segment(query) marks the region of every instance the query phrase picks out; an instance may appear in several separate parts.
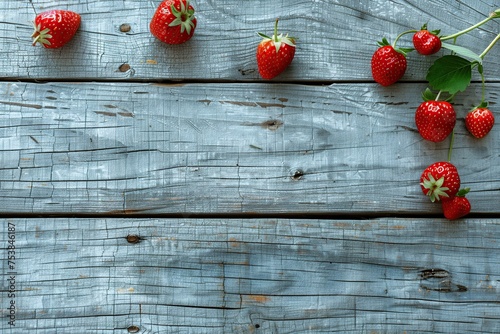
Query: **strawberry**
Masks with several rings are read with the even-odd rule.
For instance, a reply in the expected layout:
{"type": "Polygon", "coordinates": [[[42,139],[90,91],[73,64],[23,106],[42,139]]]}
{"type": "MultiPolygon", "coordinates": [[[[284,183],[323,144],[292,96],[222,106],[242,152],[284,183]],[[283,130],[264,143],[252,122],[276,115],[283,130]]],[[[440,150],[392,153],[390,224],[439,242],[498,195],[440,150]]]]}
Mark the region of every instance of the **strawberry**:
{"type": "Polygon", "coordinates": [[[193,36],[196,27],[197,21],[194,15],[195,10],[192,5],[189,4],[189,0],[164,0],[158,7],[153,16],[150,23],[150,30],[153,35],[161,41],[170,44],[181,44],[189,40],[193,36]]]}
{"type": "Polygon", "coordinates": [[[295,38],[283,34],[277,35],[278,19],[275,21],[274,34],[271,38],[261,33],[257,33],[264,39],[258,44],[256,53],[257,63],[260,76],[264,79],[272,79],[284,71],[291,63],[295,54],[295,38]]]}
{"type": "Polygon", "coordinates": [[[420,104],[416,111],[415,120],[417,128],[420,134],[425,139],[434,142],[440,142],[447,138],[452,132],[456,122],[456,114],[454,108],[449,102],[432,100],[430,101],[426,101],[420,104]]]}
{"type": "Polygon", "coordinates": [[[421,29],[421,30],[416,32],[413,36],[413,44],[418,53],[424,55],[431,55],[438,52],[441,48],[442,44],[441,39],[437,36],[440,31],[438,30],[432,32],[427,30],[427,26],[424,24],[421,29]]]}
{"type": "Polygon", "coordinates": [[[453,220],[461,218],[470,213],[471,209],[471,205],[469,201],[465,196],[469,191],[469,188],[466,188],[459,191],[456,196],[452,199],[448,201],[442,201],[442,207],[445,218],[450,219],[448,220],[453,220]]]}
{"type": "Polygon", "coordinates": [[[34,31],[32,35],[33,41],[33,46],[39,43],[46,48],[60,48],[72,39],[80,25],[81,19],[80,15],[74,12],[65,10],[50,10],[41,13],[36,16],[33,23],[34,27],[34,31]]]}
{"type": "Polygon", "coordinates": [[[488,134],[493,127],[495,121],[493,113],[489,109],[485,108],[476,108],[469,112],[465,117],[465,125],[468,130],[474,137],[478,138],[482,138],[488,134]]]}
{"type": "Polygon", "coordinates": [[[373,79],[382,86],[388,86],[398,81],[405,73],[407,65],[406,55],[403,50],[397,50],[391,45],[388,42],[385,38],[379,44],[380,46],[374,53],[371,60],[371,67],[373,79]]]}
{"type": "Polygon", "coordinates": [[[420,183],[423,193],[428,196],[432,202],[443,200],[452,199],[460,188],[460,178],[456,167],[452,164],[448,162],[436,162],[427,167],[422,174],[420,178],[420,183]]]}

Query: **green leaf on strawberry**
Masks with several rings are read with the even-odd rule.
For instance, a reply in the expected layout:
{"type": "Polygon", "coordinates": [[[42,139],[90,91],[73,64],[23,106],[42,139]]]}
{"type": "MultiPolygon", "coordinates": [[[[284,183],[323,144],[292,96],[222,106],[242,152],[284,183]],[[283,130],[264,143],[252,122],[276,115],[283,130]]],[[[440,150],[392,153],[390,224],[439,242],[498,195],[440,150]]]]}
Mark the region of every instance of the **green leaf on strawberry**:
{"type": "Polygon", "coordinates": [[[460,91],[463,92],[470,85],[472,74],[472,67],[473,63],[461,57],[454,55],[447,55],[437,59],[429,69],[426,78],[434,89],[454,94],[460,91]]]}

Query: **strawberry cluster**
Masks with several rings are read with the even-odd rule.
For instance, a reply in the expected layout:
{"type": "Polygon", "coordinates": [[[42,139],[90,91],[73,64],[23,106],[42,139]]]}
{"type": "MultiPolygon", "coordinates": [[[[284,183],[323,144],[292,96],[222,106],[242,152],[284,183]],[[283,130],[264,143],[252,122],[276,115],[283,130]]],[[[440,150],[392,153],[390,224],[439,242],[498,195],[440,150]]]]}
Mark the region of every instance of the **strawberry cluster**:
{"type": "Polygon", "coordinates": [[[485,79],[483,65],[483,60],[486,55],[500,38],[499,33],[482,53],[478,54],[467,48],[457,44],[457,38],[481,26],[490,20],[500,17],[500,9],[497,9],[487,17],[471,27],[450,35],[440,35],[440,30],[429,31],[426,24],[419,29],[406,31],[398,35],[392,45],[384,37],[371,58],[371,67],[373,79],[382,86],[388,86],[394,84],[403,77],[407,67],[407,53],[414,51],[423,56],[433,55],[444,49],[449,50],[450,54],[443,55],[437,58],[427,72],[426,79],[431,87],[425,90],[422,95],[424,101],[419,105],[415,113],[415,123],[419,133],[423,139],[436,143],[441,142],[451,136],[448,161],[441,161],[432,164],[425,169],[420,178],[420,185],[423,193],[429,197],[432,202],[440,202],[446,218],[452,220],[460,218],[468,214],[471,209],[470,201],[464,196],[469,192],[470,188],[460,189],[460,178],[456,167],[450,162],[454,138],[454,132],[457,116],[452,102],[456,94],[465,91],[470,84],[473,70],[477,70],[482,80],[482,99],[467,112],[464,117],[465,126],[472,136],[476,138],[482,138],[490,132],[494,125],[495,119],[485,100],[485,79]],[[406,34],[412,34],[413,48],[396,48],[397,41],[406,34]],[[452,45],[445,42],[452,39],[452,45]]]}
{"type": "MultiPolygon", "coordinates": [[[[163,0],[157,8],[150,22],[149,27],[151,34],[161,41],[167,44],[183,44],[193,37],[198,20],[194,17],[195,10],[188,0],[163,0]]],[[[81,22],[80,15],[71,11],[58,9],[45,11],[37,15],[34,20],[33,45],[39,43],[44,47],[50,49],[60,48],[69,42],[77,32],[81,22]]],[[[270,37],[259,32],[259,34],[263,39],[257,47],[256,57],[259,73],[262,78],[268,80],[277,76],[285,70],[291,63],[295,54],[295,38],[277,33],[278,20],[275,21],[274,34],[270,37]]]]}

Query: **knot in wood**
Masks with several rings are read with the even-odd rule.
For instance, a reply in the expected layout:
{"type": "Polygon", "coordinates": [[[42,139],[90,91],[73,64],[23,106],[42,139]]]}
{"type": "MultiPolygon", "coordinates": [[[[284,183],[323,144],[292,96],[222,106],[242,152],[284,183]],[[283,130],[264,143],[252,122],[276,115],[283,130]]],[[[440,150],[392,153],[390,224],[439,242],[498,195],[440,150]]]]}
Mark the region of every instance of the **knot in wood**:
{"type": "Polygon", "coordinates": [[[122,72],[126,72],[130,70],[131,68],[131,66],[129,64],[125,63],[119,66],[119,71],[122,72]]]}
{"type": "Polygon", "coordinates": [[[130,32],[131,28],[130,24],[124,23],[125,24],[121,24],[119,29],[121,30],[119,31],[125,33],[130,32]]]}
{"type": "Polygon", "coordinates": [[[128,243],[135,244],[140,242],[142,238],[137,235],[127,235],[126,239],[128,243]]]}
{"type": "Polygon", "coordinates": [[[140,329],[138,326],[132,325],[133,326],[129,326],[127,329],[128,332],[131,333],[137,333],[141,330],[140,329]]]}

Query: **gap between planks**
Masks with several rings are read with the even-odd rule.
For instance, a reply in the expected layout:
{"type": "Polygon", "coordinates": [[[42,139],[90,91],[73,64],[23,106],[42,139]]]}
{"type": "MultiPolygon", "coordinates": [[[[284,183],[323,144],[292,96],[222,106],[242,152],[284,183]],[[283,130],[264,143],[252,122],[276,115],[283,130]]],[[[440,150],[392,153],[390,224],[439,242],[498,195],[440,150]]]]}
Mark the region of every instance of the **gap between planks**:
{"type": "MultiPolygon", "coordinates": [[[[290,219],[313,220],[357,220],[361,221],[365,220],[382,219],[446,219],[440,214],[425,214],[403,213],[399,214],[389,213],[385,214],[380,212],[374,213],[365,213],[361,214],[357,213],[340,214],[291,212],[287,213],[185,213],[155,213],[125,212],[107,213],[103,212],[99,213],[14,213],[10,213],[0,213],[0,219],[31,219],[64,218],[85,219],[83,218],[100,219],[198,219],[225,219],[229,220],[246,219],[290,219]]],[[[500,217],[493,213],[470,213],[466,219],[495,219],[500,217]]]]}

